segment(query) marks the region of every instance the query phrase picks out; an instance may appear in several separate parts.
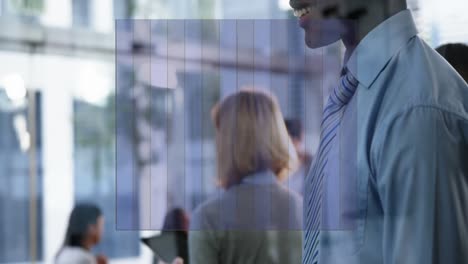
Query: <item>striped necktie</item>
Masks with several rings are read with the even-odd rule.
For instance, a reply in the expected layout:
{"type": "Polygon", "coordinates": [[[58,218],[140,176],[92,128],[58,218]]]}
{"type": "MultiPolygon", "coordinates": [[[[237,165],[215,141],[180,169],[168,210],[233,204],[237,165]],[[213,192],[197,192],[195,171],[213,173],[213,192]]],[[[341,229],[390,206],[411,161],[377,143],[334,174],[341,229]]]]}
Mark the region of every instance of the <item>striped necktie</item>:
{"type": "Polygon", "coordinates": [[[305,222],[303,264],[314,264],[318,263],[319,251],[319,238],[321,214],[322,196],[322,183],[325,176],[325,170],[328,160],[328,154],[337,135],[336,131],[340,123],[343,111],[346,105],[350,100],[354,94],[358,85],[358,81],[344,68],[340,82],[340,84],[335,88],[329,98],[326,106],[323,112],[323,117],[321,127],[320,145],[312,168],[307,177],[305,187],[305,205],[304,212],[305,222]]]}

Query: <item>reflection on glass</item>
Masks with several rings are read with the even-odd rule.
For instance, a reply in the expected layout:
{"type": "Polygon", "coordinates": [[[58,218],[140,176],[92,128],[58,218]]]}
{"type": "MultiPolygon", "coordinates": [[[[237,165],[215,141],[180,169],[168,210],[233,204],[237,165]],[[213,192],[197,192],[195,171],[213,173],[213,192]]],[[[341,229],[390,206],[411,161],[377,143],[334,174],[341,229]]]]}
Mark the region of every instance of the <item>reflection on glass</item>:
{"type": "MultiPolygon", "coordinates": [[[[165,213],[171,208],[180,207],[190,213],[197,206],[222,190],[216,184],[218,176],[216,172],[214,128],[211,121],[211,110],[218,101],[242,88],[255,87],[277,96],[282,112],[287,116],[304,120],[308,136],[314,136],[311,126],[318,122],[320,111],[309,111],[313,105],[319,109],[323,85],[320,81],[323,64],[312,63],[318,60],[322,62],[323,52],[305,52],[301,32],[290,20],[137,20],[117,20],[116,25],[116,45],[118,49],[116,55],[116,119],[117,145],[116,149],[117,229],[123,230],[148,229],[156,230],[161,228],[165,213]]],[[[305,148],[313,149],[309,143],[305,148]]]]}
{"type": "MultiPolygon", "coordinates": [[[[43,243],[42,228],[42,162],[41,157],[42,153],[40,113],[41,105],[40,94],[34,94],[35,98],[36,148],[36,161],[35,186],[36,191],[30,191],[30,157],[28,152],[30,147],[30,137],[28,123],[28,102],[24,95],[12,90],[8,93],[0,87],[0,234],[0,263],[17,262],[28,262],[32,260],[30,252],[35,252],[34,260],[42,260],[42,247],[43,243]],[[35,208],[31,208],[31,201],[35,201],[35,208]],[[14,100],[24,100],[20,105],[14,100]],[[30,241],[34,236],[36,241],[30,241]],[[32,209],[36,211],[32,215],[32,209]],[[37,232],[31,233],[32,229],[37,232]]],[[[19,78],[15,77],[6,84],[18,84],[19,78]]],[[[1,85],[5,87],[5,81],[1,85]]]]}

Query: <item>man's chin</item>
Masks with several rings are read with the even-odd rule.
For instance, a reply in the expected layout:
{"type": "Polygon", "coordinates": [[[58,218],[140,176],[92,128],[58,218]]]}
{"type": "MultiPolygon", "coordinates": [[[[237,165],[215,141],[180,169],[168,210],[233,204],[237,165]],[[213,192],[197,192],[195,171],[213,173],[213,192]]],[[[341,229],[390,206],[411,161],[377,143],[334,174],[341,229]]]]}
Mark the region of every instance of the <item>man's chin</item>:
{"type": "Polygon", "coordinates": [[[308,25],[304,26],[305,35],[305,39],[306,45],[310,48],[318,48],[330,45],[340,40],[344,29],[343,28],[342,20],[338,19],[326,19],[324,20],[311,20],[308,25]]]}
{"type": "Polygon", "coordinates": [[[327,46],[327,44],[323,42],[315,40],[313,40],[306,38],[305,41],[307,47],[313,49],[321,48],[327,46]]]}
{"type": "Polygon", "coordinates": [[[308,48],[314,49],[321,48],[332,44],[335,43],[340,40],[340,37],[322,37],[308,36],[306,33],[305,42],[308,48]]]}

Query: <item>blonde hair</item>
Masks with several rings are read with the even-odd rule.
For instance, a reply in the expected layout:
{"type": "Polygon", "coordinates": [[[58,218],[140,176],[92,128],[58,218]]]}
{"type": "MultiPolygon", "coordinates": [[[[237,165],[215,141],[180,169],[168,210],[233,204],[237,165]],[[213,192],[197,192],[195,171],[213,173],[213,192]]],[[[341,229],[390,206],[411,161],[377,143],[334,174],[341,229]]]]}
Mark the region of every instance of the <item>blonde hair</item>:
{"type": "Polygon", "coordinates": [[[213,121],[216,128],[216,142],[219,183],[225,189],[241,182],[243,178],[253,173],[265,170],[272,170],[281,181],[287,170],[294,168],[297,164],[297,157],[286,129],[281,112],[275,98],[263,92],[248,90],[243,90],[227,97],[213,108],[212,115],[213,121]]]}

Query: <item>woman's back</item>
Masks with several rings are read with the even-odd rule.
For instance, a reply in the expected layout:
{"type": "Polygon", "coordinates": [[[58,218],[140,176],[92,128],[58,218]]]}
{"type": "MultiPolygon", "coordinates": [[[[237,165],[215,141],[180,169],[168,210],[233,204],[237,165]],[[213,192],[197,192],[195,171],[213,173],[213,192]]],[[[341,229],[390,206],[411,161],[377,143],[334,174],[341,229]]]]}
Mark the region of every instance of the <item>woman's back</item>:
{"type": "Polygon", "coordinates": [[[205,203],[194,212],[192,227],[190,233],[190,264],[206,263],[241,264],[284,263],[301,263],[302,241],[302,199],[282,186],[271,172],[263,172],[246,177],[241,184],[232,187],[218,197],[205,203]]]}

